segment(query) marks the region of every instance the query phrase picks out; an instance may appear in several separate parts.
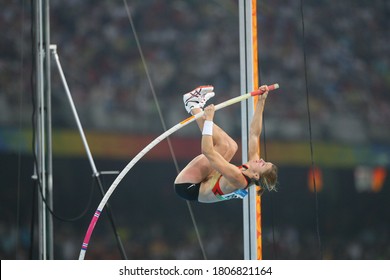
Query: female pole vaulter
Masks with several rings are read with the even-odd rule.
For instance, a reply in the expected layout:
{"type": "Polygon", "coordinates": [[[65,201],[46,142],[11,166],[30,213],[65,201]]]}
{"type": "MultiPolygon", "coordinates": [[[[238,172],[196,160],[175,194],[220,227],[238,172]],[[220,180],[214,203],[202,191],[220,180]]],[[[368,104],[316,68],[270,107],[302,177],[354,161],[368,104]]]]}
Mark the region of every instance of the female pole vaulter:
{"type": "MultiPolygon", "coordinates": [[[[215,109],[214,105],[210,105],[205,108],[203,117],[196,120],[199,127],[202,133],[201,145],[202,149],[202,154],[196,157],[179,173],[174,182],[175,192],[183,199],[205,203],[210,203],[234,199],[241,199],[246,196],[248,187],[254,184],[260,186],[259,195],[263,193],[266,188],[268,191],[276,190],[277,176],[277,168],[274,164],[267,162],[260,158],[258,143],[262,128],[264,106],[269,90],[273,89],[274,85],[270,86],[263,85],[258,89],[263,92],[259,97],[251,124],[248,142],[248,162],[239,166],[230,163],[238,148],[237,143],[224,131],[220,127],[213,123],[215,109]]],[[[215,95],[213,86],[201,86],[183,95],[183,100],[187,112],[193,115],[200,113],[208,100],[215,95]]]]}

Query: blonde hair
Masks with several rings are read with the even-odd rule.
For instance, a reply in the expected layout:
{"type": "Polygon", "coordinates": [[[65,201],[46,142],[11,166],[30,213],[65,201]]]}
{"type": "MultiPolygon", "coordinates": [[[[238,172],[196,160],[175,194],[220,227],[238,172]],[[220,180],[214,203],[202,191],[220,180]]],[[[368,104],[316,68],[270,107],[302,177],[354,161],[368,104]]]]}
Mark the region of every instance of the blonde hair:
{"type": "Polygon", "coordinates": [[[277,180],[278,176],[278,168],[274,165],[273,164],[271,170],[261,176],[259,183],[260,188],[257,192],[257,193],[260,197],[264,192],[266,188],[269,191],[276,191],[277,180]]]}

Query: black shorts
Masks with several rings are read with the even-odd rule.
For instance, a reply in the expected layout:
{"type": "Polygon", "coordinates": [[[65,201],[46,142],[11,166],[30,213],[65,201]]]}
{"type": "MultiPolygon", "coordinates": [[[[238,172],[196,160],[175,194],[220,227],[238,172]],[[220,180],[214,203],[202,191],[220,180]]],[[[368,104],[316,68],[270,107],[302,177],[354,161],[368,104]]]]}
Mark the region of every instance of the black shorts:
{"type": "Polygon", "coordinates": [[[198,201],[199,191],[201,183],[180,183],[174,185],[175,189],[175,191],[181,198],[192,201],[198,201]]]}

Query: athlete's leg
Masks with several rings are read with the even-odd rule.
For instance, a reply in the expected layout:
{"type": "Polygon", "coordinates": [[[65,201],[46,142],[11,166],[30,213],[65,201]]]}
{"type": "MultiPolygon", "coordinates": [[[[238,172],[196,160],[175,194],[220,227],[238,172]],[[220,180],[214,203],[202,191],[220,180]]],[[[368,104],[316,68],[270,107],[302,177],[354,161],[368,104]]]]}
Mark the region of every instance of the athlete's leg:
{"type": "MultiPolygon", "coordinates": [[[[200,86],[193,90],[183,95],[183,100],[185,108],[187,112],[193,115],[200,113],[208,100],[213,97],[214,97],[215,93],[213,91],[214,87],[210,85],[200,86]]],[[[229,136],[219,127],[215,124],[213,127],[213,141],[216,151],[220,153],[226,160],[230,161],[234,155],[237,149],[237,145],[235,141],[229,136]]],[[[204,118],[200,118],[196,120],[199,127],[202,132],[204,123],[204,118]]]]}
{"type": "MultiPolygon", "coordinates": [[[[176,178],[175,183],[198,183],[203,181],[213,170],[207,158],[203,155],[199,155],[190,162],[180,173],[176,178]]],[[[202,109],[207,101],[215,95],[212,86],[201,86],[183,95],[183,99],[184,105],[188,113],[194,115],[202,111],[202,109]]],[[[237,143],[224,131],[218,126],[214,124],[213,129],[213,141],[216,151],[219,152],[228,162],[232,159],[238,148],[237,143]]],[[[204,121],[203,117],[196,120],[201,132],[203,129],[204,121]]]]}
{"type": "MultiPolygon", "coordinates": [[[[237,143],[222,129],[217,125],[215,123],[213,126],[213,141],[215,150],[219,153],[228,161],[232,159],[236,152],[238,148],[237,143]]],[[[205,121],[202,117],[196,120],[196,121],[201,132],[203,130],[204,122],[205,121]]],[[[199,108],[195,108],[190,112],[194,115],[202,111],[203,110],[199,108]]]]}
{"type": "MultiPolygon", "coordinates": [[[[222,129],[218,125],[214,124],[213,127],[213,139],[214,149],[219,153],[229,162],[233,157],[237,151],[238,147],[237,143],[222,129]]],[[[201,181],[195,181],[197,182],[201,182],[211,174],[213,170],[208,160],[204,155],[201,155],[197,158],[188,165],[184,171],[184,176],[198,175],[203,176],[201,181]],[[199,166],[204,166],[200,169],[199,166]]],[[[201,184],[199,192],[198,200],[201,202],[206,203],[219,201],[213,193],[212,190],[213,186],[209,184],[201,184]]],[[[205,120],[202,117],[196,120],[199,127],[202,132],[205,120]]],[[[194,115],[202,111],[198,108],[192,109],[192,114],[194,115]]]]}

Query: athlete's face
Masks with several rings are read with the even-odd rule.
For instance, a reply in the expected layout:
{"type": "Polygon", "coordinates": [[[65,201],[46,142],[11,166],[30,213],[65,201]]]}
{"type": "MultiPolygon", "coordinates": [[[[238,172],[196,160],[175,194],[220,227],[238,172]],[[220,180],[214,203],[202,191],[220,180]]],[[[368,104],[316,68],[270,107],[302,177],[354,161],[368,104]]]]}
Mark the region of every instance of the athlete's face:
{"type": "Polygon", "coordinates": [[[273,165],[271,162],[267,162],[262,159],[258,159],[260,160],[253,160],[249,162],[250,168],[255,173],[259,174],[259,176],[260,176],[267,173],[271,171],[273,165]]]}

